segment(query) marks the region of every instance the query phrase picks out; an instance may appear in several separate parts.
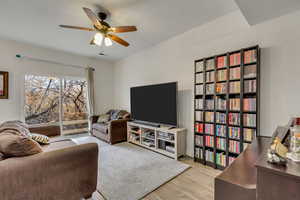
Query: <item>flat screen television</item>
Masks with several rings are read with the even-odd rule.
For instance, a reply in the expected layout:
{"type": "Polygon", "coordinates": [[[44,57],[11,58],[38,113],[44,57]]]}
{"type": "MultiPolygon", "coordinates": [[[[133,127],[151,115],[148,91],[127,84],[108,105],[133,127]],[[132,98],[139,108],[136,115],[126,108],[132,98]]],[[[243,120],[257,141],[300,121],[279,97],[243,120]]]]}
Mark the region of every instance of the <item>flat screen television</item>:
{"type": "Polygon", "coordinates": [[[172,82],[170,83],[159,84],[153,85],[142,86],[136,87],[132,87],[130,91],[131,103],[131,108],[132,118],[135,120],[160,124],[168,125],[177,126],[177,82],[172,82]]]}

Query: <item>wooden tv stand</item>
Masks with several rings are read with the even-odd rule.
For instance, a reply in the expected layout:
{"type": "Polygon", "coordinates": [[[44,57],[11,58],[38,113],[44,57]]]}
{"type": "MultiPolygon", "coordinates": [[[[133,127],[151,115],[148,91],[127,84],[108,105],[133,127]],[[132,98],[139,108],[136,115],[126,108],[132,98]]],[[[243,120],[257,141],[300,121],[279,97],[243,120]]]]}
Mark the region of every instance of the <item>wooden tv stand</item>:
{"type": "Polygon", "coordinates": [[[127,134],[128,142],[138,145],[167,156],[173,158],[177,160],[179,157],[185,155],[186,149],[186,129],[180,128],[169,129],[167,128],[161,128],[144,125],[132,122],[127,122],[127,134]]]}

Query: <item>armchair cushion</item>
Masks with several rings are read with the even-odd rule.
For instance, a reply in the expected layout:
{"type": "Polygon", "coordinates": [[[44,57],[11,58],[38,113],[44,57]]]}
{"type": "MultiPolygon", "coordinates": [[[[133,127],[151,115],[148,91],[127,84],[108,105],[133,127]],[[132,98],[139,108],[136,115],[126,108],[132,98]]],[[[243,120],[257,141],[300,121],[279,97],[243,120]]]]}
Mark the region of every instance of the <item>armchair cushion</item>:
{"type": "Polygon", "coordinates": [[[107,123],[110,119],[110,115],[108,114],[102,114],[104,115],[100,115],[98,118],[97,122],[100,123],[107,123]]]}
{"type": "Polygon", "coordinates": [[[106,123],[113,120],[124,119],[130,119],[130,113],[124,110],[116,110],[112,109],[110,110],[104,114],[100,115],[96,115],[92,116],[91,121],[92,119],[92,123],[106,123]]]}
{"type": "Polygon", "coordinates": [[[108,124],[104,123],[96,123],[92,125],[92,128],[97,130],[98,131],[99,131],[106,134],[108,133],[108,126],[109,128],[108,124]]]}

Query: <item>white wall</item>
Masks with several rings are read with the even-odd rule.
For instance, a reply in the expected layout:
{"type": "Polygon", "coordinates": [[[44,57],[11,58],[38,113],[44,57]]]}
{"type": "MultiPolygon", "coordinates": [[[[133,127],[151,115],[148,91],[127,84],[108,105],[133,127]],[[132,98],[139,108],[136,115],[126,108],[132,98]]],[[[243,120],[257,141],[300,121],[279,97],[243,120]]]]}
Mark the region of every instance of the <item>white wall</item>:
{"type": "Polygon", "coordinates": [[[196,28],[161,43],[160,44],[117,62],[114,67],[114,83],[116,87],[114,91],[115,107],[130,110],[129,88],[133,86],[174,81],[178,81],[179,85],[179,122],[181,127],[186,127],[188,131],[187,149],[188,155],[193,156],[193,86],[194,60],[254,45],[259,44],[262,49],[261,80],[261,135],[271,135],[277,125],[287,123],[290,116],[300,114],[300,95],[299,91],[300,79],[300,12],[299,12],[279,18],[254,26],[250,27],[240,12],[236,11],[207,24],[196,28]]]}
{"type": "Polygon", "coordinates": [[[95,68],[95,86],[96,112],[101,113],[107,110],[113,106],[112,100],[113,96],[113,68],[110,62],[80,56],[59,51],[51,50],[30,45],[13,41],[4,40],[0,40],[0,71],[9,71],[9,100],[0,100],[0,121],[20,119],[20,120],[24,120],[23,110],[24,92],[24,74],[31,74],[46,75],[57,76],[61,76],[84,77],[85,75],[84,69],[78,69],[71,67],[40,62],[23,59],[17,59],[15,54],[20,54],[42,59],[52,60],[57,62],[82,66],[90,66],[95,68]]]}

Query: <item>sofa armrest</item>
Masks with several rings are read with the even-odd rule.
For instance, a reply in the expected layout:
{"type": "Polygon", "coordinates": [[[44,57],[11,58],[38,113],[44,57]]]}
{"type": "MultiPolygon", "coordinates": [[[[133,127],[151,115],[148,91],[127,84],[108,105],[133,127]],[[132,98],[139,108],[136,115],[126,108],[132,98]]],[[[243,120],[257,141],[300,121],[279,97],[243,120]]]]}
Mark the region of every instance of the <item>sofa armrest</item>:
{"type": "Polygon", "coordinates": [[[98,148],[97,144],[83,144],[48,152],[45,152],[26,157],[10,158],[0,162],[0,178],[1,182],[0,193],[0,199],[8,199],[12,200],[27,199],[33,200],[48,199],[73,199],[87,197],[91,195],[96,190],[98,169],[98,148]]]}
{"type": "Polygon", "coordinates": [[[113,120],[109,122],[108,132],[109,134],[111,143],[113,144],[120,141],[124,141],[127,140],[127,119],[120,119],[118,120],[113,120]]]}
{"type": "Polygon", "coordinates": [[[91,116],[92,124],[97,123],[98,119],[99,119],[100,115],[93,115],[95,116],[91,116]]]}

